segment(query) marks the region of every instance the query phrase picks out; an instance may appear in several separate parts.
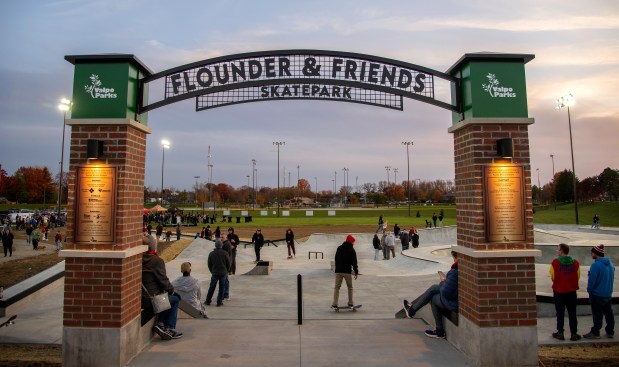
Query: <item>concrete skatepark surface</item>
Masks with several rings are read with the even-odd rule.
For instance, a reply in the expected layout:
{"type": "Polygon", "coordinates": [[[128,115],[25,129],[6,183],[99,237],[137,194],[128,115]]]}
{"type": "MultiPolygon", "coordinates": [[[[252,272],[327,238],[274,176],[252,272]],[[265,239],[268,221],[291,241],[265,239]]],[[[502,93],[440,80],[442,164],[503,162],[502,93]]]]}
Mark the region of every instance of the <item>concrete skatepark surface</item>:
{"type": "MultiPolygon", "coordinates": [[[[423,332],[433,320],[415,319],[395,319],[394,314],[401,309],[401,300],[415,298],[430,285],[438,282],[437,271],[450,269],[449,247],[455,242],[455,226],[440,229],[420,230],[421,247],[402,252],[398,241],[395,259],[374,261],[374,250],[371,244],[372,234],[353,234],[356,238],[355,247],[359,260],[360,277],[354,282],[354,303],[364,305],[358,312],[335,312],[331,310],[334,278],[330,268],[337,246],[343,242],[345,235],[313,234],[306,242],[298,244],[296,258],[288,261],[286,246],[264,246],[261,259],[272,261],[275,267],[269,276],[242,276],[253,268],[255,256],[252,246],[239,247],[237,258],[237,274],[231,277],[231,298],[223,307],[207,306],[208,320],[179,318],[177,328],[185,334],[181,339],[163,342],[157,336],[128,366],[181,366],[202,364],[224,366],[243,366],[259,364],[274,366],[331,366],[337,364],[368,366],[383,364],[426,366],[462,366],[471,365],[462,354],[446,340],[427,338],[423,332]],[[303,325],[297,325],[297,274],[303,275],[303,325]],[[325,259],[308,259],[308,251],[322,251],[325,259]]],[[[62,344],[62,280],[45,290],[46,295],[30,303],[18,312],[17,324],[0,330],[0,341],[7,343],[35,343],[62,344]]],[[[594,232],[577,228],[540,228],[536,227],[535,236],[556,246],[558,236],[572,246],[590,247],[600,243],[619,249],[619,229],[594,232]]],[[[197,238],[177,258],[166,265],[169,278],[173,280],[180,275],[180,264],[189,260],[192,264],[192,275],[200,280],[204,299],[211,278],[205,263],[214,243],[197,238]]],[[[550,335],[555,329],[555,317],[538,318],[538,341],[540,345],[566,343],[552,339],[550,335]]],[[[551,292],[547,263],[536,265],[537,292],[551,292]]],[[[579,333],[586,333],[591,326],[591,316],[579,316],[579,333]]],[[[588,267],[583,266],[580,286],[586,298],[586,275],[588,267]]],[[[347,303],[344,284],[340,294],[340,305],[347,303]]]]}

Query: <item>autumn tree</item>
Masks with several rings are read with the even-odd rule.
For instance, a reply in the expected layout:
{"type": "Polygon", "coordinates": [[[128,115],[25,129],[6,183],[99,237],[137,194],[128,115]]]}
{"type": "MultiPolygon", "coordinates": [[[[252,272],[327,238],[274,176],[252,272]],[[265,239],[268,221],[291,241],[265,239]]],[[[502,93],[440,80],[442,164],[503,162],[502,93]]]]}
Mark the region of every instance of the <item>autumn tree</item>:
{"type": "Polygon", "coordinates": [[[22,166],[14,173],[14,197],[8,199],[26,203],[48,203],[53,202],[57,197],[56,187],[53,183],[51,174],[47,167],[32,166],[26,167],[22,166]]]}

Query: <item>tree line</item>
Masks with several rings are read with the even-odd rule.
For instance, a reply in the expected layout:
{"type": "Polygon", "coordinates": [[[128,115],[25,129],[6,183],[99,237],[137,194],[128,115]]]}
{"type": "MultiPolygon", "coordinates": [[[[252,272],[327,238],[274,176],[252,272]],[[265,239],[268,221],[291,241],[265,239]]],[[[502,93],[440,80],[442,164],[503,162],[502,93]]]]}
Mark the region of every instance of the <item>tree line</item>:
{"type": "MultiPolygon", "coordinates": [[[[364,183],[358,186],[340,186],[337,191],[329,190],[314,191],[308,179],[301,178],[294,186],[279,187],[279,203],[288,203],[299,202],[299,198],[306,198],[313,202],[323,205],[338,204],[384,204],[392,202],[422,202],[455,202],[455,183],[451,180],[414,180],[397,183],[384,181],[364,183]]],[[[278,202],[277,188],[263,186],[254,191],[252,187],[245,185],[236,188],[226,183],[195,183],[192,190],[182,190],[171,187],[165,188],[163,194],[164,204],[195,204],[199,206],[207,202],[243,205],[254,203],[263,206],[278,202]]],[[[0,196],[11,202],[57,205],[59,175],[53,176],[47,167],[35,166],[22,166],[9,176],[4,169],[0,169],[0,196]]],[[[617,201],[619,196],[619,170],[606,168],[598,175],[576,180],[578,201],[617,201]]],[[[538,204],[546,204],[554,202],[574,202],[573,173],[567,169],[556,173],[551,181],[541,186],[532,185],[533,201],[538,204]]],[[[161,190],[157,188],[144,187],[144,199],[146,203],[161,201],[161,190]]],[[[63,203],[67,202],[68,173],[64,172],[61,193],[63,203]]]]}
{"type": "MultiPolygon", "coordinates": [[[[588,177],[581,181],[576,176],[576,194],[579,202],[603,201],[617,201],[619,197],[619,170],[607,167],[599,175],[588,177]]],[[[560,203],[574,201],[574,176],[572,171],[567,169],[556,173],[551,181],[545,184],[540,187],[535,185],[532,187],[533,201],[538,204],[548,204],[554,202],[560,203]]]]}

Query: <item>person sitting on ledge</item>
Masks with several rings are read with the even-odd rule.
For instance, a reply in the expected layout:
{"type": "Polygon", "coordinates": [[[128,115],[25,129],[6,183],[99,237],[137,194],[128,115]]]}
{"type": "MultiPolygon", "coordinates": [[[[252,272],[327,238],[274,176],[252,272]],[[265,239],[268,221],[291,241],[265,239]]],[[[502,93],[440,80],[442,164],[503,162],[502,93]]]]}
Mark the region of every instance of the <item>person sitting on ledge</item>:
{"type": "Polygon", "coordinates": [[[182,276],[176,279],[171,283],[175,291],[180,295],[182,299],[198,311],[204,318],[208,318],[204,307],[201,301],[201,291],[199,279],[191,276],[191,262],[185,262],[181,264],[181,270],[182,276]]]}
{"type": "Polygon", "coordinates": [[[445,331],[442,319],[442,311],[447,310],[454,312],[458,312],[458,261],[456,251],[451,251],[454,261],[449,272],[445,276],[441,271],[439,274],[441,280],[439,284],[431,285],[423,294],[413,301],[404,300],[403,302],[407,317],[411,318],[424,306],[430,302],[435,322],[436,328],[425,331],[426,336],[434,338],[445,338],[445,331]]]}
{"type": "Polygon", "coordinates": [[[159,335],[164,340],[176,339],[181,338],[183,334],[175,330],[177,319],[178,306],[180,301],[180,296],[175,293],[174,288],[167,277],[165,263],[156,253],[157,247],[157,240],[151,235],[146,234],[143,238],[143,244],[148,246],[148,251],[143,254],[142,263],[142,284],[148,293],[142,288],[142,308],[152,307],[149,294],[153,296],[166,292],[169,294],[170,309],[160,312],[157,316],[157,321],[152,330],[159,335]]]}

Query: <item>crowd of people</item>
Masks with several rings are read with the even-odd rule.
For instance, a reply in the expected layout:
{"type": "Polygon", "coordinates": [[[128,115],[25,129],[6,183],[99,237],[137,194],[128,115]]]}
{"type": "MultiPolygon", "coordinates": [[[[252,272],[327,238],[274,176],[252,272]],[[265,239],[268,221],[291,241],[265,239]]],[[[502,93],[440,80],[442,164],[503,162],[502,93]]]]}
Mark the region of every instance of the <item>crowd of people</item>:
{"type": "MultiPolygon", "coordinates": [[[[163,232],[161,224],[156,227],[157,237],[153,236],[150,227],[144,234],[144,243],[149,247],[143,256],[143,307],[148,308],[150,294],[168,293],[170,309],[159,313],[153,329],[164,340],[179,339],[183,334],[176,329],[176,315],[181,300],[187,303],[204,317],[208,318],[206,308],[214,302],[217,308],[230,300],[231,287],[230,276],[236,274],[236,254],[240,240],[233,227],[229,227],[227,233],[223,233],[218,225],[213,231],[209,225],[202,228],[199,237],[214,240],[214,247],[208,256],[207,264],[211,275],[207,292],[203,302],[199,280],[191,276],[191,262],[181,264],[181,275],[174,282],[168,279],[163,261],[157,254],[157,240],[163,232]]],[[[579,262],[570,256],[568,244],[558,244],[557,258],[552,261],[549,272],[552,283],[558,330],[551,335],[555,339],[564,340],[564,316],[567,309],[570,332],[569,340],[575,341],[583,338],[600,339],[604,318],[606,322],[605,330],[607,338],[614,338],[614,317],[612,309],[612,297],[614,277],[614,265],[605,255],[604,244],[591,248],[592,264],[590,268],[587,287],[593,322],[589,332],[581,336],[578,332],[578,324],[576,316],[577,293],[580,276],[579,262]]],[[[434,318],[434,327],[425,331],[425,335],[432,338],[445,338],[446,334],[443,319],[444,312],[458,313],[458,253],[451,251],[454,260],[447,274],[439,272],[440,282],[432,285],[412,301],[402,300],[406,317],[413,318],[420,309],[429,304],[434,318]]],[[[347,235],[345,241],[337,248],[335,256],[335,279],[332,308],[339,309],[339,293],[343,282],[347,288],[347,307],[355,309],[353,281],[358,279],[359,271],[354,235],[347,235]]],[[[395,237],[399,238],[405,251],[412,241],[414,248],[419,246],[418,232],[414,227],[404,232],[396,223],[392,232],[386,229],[386,224],[381,215],[378,226],[383,229],[381,239],[377,230],[372,239],[375,255],[374,260],[378,260],[381,252],[385,261],[395,256],[395,237]]],[[[251,237],[257,262],[261,261],[261,250],[266,241],[259,227],[251,237]]],[[[294,232],[289,227],[285,234],[289,259],[295,259],[294,232]]],[[[3,246],[5,242],[5,232],[3,231],[3,246]]],[[[180,223],[176,227],[180,233],[180,223]]]]}

